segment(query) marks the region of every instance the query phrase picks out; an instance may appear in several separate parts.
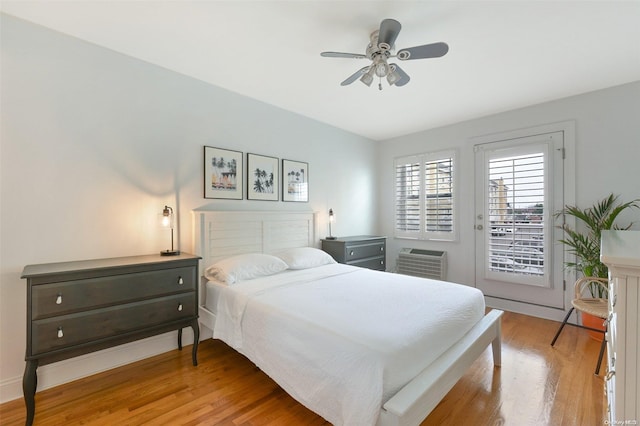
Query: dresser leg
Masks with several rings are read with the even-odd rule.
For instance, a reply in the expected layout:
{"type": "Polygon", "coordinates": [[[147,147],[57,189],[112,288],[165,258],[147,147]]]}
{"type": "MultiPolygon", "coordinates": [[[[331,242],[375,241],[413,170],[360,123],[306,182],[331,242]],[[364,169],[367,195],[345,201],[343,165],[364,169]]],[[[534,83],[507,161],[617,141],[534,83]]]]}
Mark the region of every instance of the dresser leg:
{"type": "Polygon", "coordinates": [[[199,342],[199,324],[197,319],[195,319],[191,324],[191,328],[193,329],[194,339],[192,351],[192,361],[194,366],[197,366],[198,362],[197,361],[197,350],[199,342]]]}
{"type": "Polygon", "coordinates": [[[178,349],[181,350],[182,350],[182,328],[178,329],[178,349]]]}
{"type": "Polygon", "coordinates": [[[26,426],[30,426],[33,424],[35,412],[35,395],[37,384],[37,376],[36,372],[38,365],[38,360],[27,360],[25,370],[23,377],[23,392],[27,414],[25,424],[26,426]]]}

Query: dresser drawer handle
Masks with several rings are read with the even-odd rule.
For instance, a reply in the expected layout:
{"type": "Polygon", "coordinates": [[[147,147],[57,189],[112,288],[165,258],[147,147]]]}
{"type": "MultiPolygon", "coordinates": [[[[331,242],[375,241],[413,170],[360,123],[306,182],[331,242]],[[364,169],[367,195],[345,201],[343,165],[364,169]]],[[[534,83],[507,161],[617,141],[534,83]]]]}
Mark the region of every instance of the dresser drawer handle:
{"type": "Polygon", "coordinates": [[[178,311],[182,311],[183,309],[183,305],[181,304],[179,304],[177,309],[178,311]]]}
{"type": "Polygon", "coordinates": [[[606,374],[605,379],[607,381],[611,380],[615,374],[615,371],[613,370],[611,370],[606,374]]]}
{"type": "Polygon", "coordinates": [[[382,259],[380,262],[380,265],[384,265],[384,261],[382,259]]]}
{"type": "Polygon", "coordinates": [[[351,255],[349,256],[353,256],[354,255],[354,251],[352,249],[349,254],[351,255]]]}
{"type": "Polygon", "coordinates": [[[64,335],[62,327],[58,327],[57,333],[57,337],[60,338],[64,337],[64,335]]]}
{"type": "Polygon", "coordinates": [[[384,246],[381,246],[380,249],[381,252],[385,251],[384,250],[384,246]]]}
{"type": "Polygon", "coordinates": [[[184,283],[184,281],[182,277],[179,277],[178,282],[179,285],[183,285],[184,283]]]}
{"type": "Polygon", "coordinates": [[[62,294],[58,294],[55,302],[57,305],[61,305],[62,303],[62,294]]]}

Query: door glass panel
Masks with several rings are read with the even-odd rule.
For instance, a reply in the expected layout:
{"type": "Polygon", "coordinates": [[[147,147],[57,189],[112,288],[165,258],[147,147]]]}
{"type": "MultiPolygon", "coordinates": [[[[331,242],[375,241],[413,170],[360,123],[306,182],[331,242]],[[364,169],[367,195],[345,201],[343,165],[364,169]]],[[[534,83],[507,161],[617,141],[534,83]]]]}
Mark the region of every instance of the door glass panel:
{"type": "Polygon", "coordinates": [[[550,195],[549,189],[546,184],[548,171],[547,167],[549,144],[533,143],[485,150],[485,219],[485,225],[488,230],[484,235],[485,247],[484,278],[492,280],[542,287],[551,286],[545,260],[548,243],[548,232],[550,217],[546,206],[550,195]]]}
{"type": "Polygon", "coordinates": [[[544,276],[544,255],[545,237],[543,220],[545,211],[544,194],[545,185],[544,178],[544,152],[508,157],[494,158],[489,161],[489,181],[488,196],[490,226],[489,245],[489,263],[488,267],[489,271],[523,275],[544,276]]]}

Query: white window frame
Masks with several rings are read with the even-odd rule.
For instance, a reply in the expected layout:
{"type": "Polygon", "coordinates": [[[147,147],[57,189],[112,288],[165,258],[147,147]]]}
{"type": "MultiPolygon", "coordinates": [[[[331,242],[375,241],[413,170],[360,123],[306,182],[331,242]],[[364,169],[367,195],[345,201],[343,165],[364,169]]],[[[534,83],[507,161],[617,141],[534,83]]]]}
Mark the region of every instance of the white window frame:
{"type": "Polygon", "coordinates": [[[457,241],[458,237],[457,215],[457,166],[457,150],[445,150],[433,152],[396,157],[393,164],[394,188],[394,236],[398,238],[437,241],[457,241]],[[450,160],[452,168],[451,177],[451,186],[452,190],[451,203],[452,207],[451,218],[451,231],[427,231],[426,216],[426,195],[425,190],[426,180],[426,164],[443,160],[450,160]],[[397,173],[397,166],[403,164],[416,163],[417,161],[420,165],[419,220],[419,231],[413,231],[402,230],[397,228],[398,210],[398,187],[395,181],[397,173]]]}

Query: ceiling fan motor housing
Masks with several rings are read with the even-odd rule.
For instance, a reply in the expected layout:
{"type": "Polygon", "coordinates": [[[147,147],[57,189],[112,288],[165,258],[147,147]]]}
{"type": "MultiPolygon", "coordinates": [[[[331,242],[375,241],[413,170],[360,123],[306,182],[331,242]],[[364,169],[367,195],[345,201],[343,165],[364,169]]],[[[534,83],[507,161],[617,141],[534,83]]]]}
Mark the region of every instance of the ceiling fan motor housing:
{"type": "Polygon", "coordinates": [[[390,50],[392,46],[390,46],[386,43],[379,44],[379,30],[374,30],[370,36],[370,42],[367,47],[366,52],[367,58],[371,60],[372,64],[369,69],[371,76],[375,75],[381,78],[387,76],[390,70],[387,61],[391,54],[390,50]]]}
{"type": "Polygon", "coordinates": [[[379,30],[376,30],[371,33],[370,38],[370,42],[367,47],[366,51],[366,55],[369,59],[373,60],[375,56],[384,54],[387,59],[391,54],[390,50],[394,47],[385,42],[379,43],[379,30]]]}

